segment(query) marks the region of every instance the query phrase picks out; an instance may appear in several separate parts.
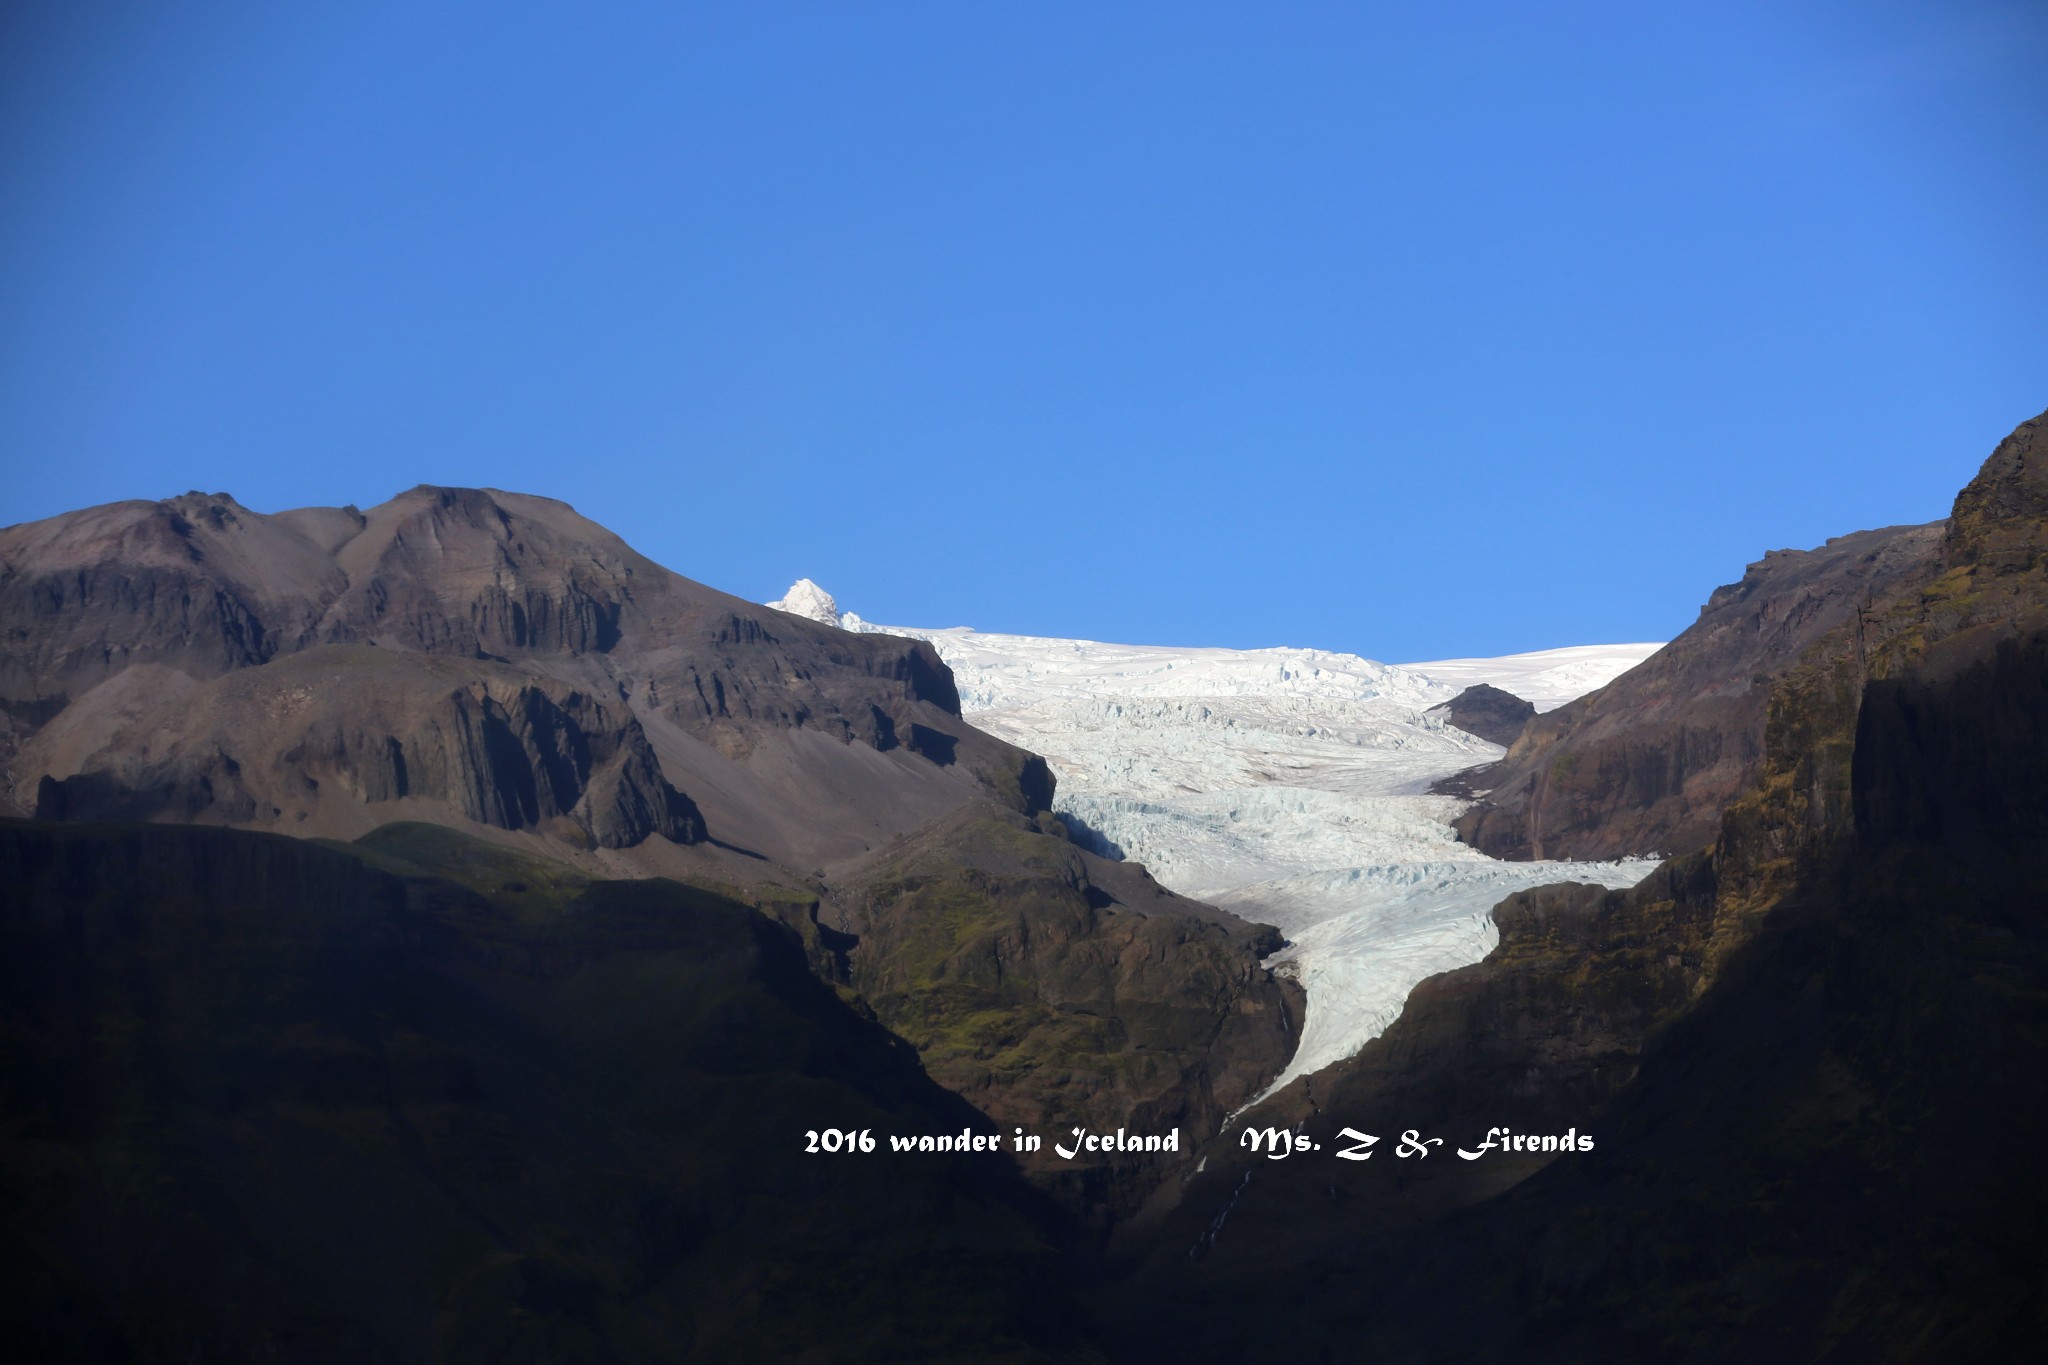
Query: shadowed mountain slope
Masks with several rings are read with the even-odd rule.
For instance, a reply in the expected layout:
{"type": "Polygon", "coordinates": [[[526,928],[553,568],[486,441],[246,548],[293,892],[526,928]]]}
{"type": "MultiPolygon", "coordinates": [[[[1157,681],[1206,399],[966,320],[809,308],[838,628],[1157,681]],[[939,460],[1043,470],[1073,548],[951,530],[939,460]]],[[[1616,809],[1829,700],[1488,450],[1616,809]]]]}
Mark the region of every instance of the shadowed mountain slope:
{"type": "Polygon", "coordinates": [[[1808,647],[1769,687],[1759,770],[1725,813],[1713,848],[1673,860],[1633,891],[1557,886],[1515,896],[1494,910],[1502,942],[1483,964],[1426,981],[1383,1037],[1246,1116],[1246,1126],[1295,1126],[1325,1153],[1270,1162],[1224,1139],[1208,1148],[1208,1167],[1143,1246],[1102,1319],[1137,1361],[1256,1350],[1271,1321],[1248,1306],[1286,1303],[1291,1347],[1309,1359],[1578,1361],[1586,1359],[1927,1361],[2024,1358],[2043,1329],[2041,1221],[2048,1213],[2048,1176],[2024,1139],[2048,1118],[2037,1077],[2048,1049],[2048,613],[2048,421],[2036,418],[2004,441],[1962,495],[1932,557],[1808,647]],[[1592,1150],[1494,1152],[1463,1161],[1493,1130],[1595,1138],[1592,1150]],[[1384,1136],[1371,1162],[1333,1162],[1341,1125],[1384,1136]],[[1398,1134],[1445,1138],[1427,1157],[1397,1155],[1398,1134]]]}
{"type": "Polygon", "coordinates": [[[861,947],[851,958],[849,979],[888,1027],[917,1046],[932,1077],[985,1110],[997,1122],[1064,1137],[1074,1128],[1157,1136],[1180,1129],[1180,1152],[1123,1154],[1077,1165],[1046,1150],[1024,1160],[1032,1176],[1099,1227],[1131,1214],[1161,1181],[1188,1167],[1187,1150],[1262,1089],[1293,1055],[1304,1012],[1304,994],[1293,980],[1276,980],[1257,960],[1281,946],[1280,934],[1164,890],[1138,865],[1109,862],[1060,839],[1044,838],[1020,817],[986,807],[944,819],[856,865],[834,889],[861,947]]]}
{"type": "Polygon", "coordinates": [[[1077,1358],[1055,1217],[1000,1155],[890,1153],[889,1134],[992,1133],[987,1120],[924,1076],[914,1053],[811,976],[798,935],[727,897],[664,881],[597,882],[425,825],[350,847],[217,828],[0,823],[0,1264],[0,1333],[20,1360],[606,1361],[965,1358],[1016,1361],[1077,1358]],[[872,1133],[878,1152],[806,1153],[804,1134],[827,1127],[872,1133]]]}

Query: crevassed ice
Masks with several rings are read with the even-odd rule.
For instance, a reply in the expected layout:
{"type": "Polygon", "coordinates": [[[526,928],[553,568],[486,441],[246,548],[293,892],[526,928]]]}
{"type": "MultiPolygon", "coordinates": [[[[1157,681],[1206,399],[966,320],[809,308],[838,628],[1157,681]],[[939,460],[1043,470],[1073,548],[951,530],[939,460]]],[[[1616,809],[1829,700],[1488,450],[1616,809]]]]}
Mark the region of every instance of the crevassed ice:
{"type": "Polygon", "coordinates": [[[1488,681],[1550,708],[1603,684],[1656,650],[1656,645],[1594,646],[1403,667],[1324,650],[1181,648],[873,625],[848,612],[841,627],[928,639],[955,673],[964,708],[979,727],[1045,756],[1059,779],[1059,813],[1148,868],[1163,885],[1279,927],[1291,943],[1270,962],[1299,976],[1309,999],[1297,1055],[1268,1091],[1351,1055],[1390,1024],[1421,979],[1481,960],[1498,942],[1490,909],[1512,891],[1565,879],[1630,886],[1656,866],[1653,858],[1604,863],[1500,862],[1457,842],[1449,824],[1465,803],[1426,792],[1441,777],[1501,756],[1502,750],[1424,713],[1474,682],[1488,681]]]}

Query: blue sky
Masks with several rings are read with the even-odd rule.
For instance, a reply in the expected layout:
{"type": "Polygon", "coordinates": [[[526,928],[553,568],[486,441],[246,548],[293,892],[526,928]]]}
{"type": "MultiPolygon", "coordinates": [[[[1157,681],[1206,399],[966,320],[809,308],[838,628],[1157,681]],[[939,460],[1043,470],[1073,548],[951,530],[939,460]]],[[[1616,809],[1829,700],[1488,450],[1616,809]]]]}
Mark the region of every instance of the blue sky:
{"type": "Polygon", "coordinates": [[[1937,518],[2001,434],[2048,403],[2048,15],[2033,3],[1195,4],[79,4],[17,0],[0,29],[0,524],[121,498],[226,490],[256,509],[381,500],[418,482],[490,485],[562,497],[680,572],[758,600],[807,574],[871,619],[1144,642],[1317,645],[1398,660],[1670,636],[1752,558],[1862,527],[1937,518]]]}

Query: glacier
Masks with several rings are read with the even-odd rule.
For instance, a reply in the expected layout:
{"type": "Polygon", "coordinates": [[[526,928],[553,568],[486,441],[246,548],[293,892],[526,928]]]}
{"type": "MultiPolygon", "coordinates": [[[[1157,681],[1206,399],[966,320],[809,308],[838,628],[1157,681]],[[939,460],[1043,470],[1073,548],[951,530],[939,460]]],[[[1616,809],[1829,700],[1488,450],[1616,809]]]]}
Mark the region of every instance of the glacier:
{"type": "Polygon", "coordinates": [[[1277,926],[1289,943],[1267,963],[1302,982],[1309,1002],[1295,1057],[1265,1093],[1352,1055],[1394,1021],[1414,986],[1431,975],[1479,962],[1498,942],[1491,907],[1513,891],[1564,880],[1630,887],[1657,865],[1653,857],[1602,863],[1500,861],[1458,842],[1449,824],[1467,803],[1427,792],[1438,779],[1502,756],[1503,750],[1426,713],[1473,683],[1489,682],[1550,709],[1609,681],[1661,647],[1654,644],[1573,647],[1519,655],[1398,666],[1322,649],[1151,646],[869,623],[805,578],[773,606],[853,630],[928,639],[955,674],[964,710],[978,727],[1044,756],[1058,778],[1057,812],[1086,847],[1141,862],[1168,888],[1277,926]]]}

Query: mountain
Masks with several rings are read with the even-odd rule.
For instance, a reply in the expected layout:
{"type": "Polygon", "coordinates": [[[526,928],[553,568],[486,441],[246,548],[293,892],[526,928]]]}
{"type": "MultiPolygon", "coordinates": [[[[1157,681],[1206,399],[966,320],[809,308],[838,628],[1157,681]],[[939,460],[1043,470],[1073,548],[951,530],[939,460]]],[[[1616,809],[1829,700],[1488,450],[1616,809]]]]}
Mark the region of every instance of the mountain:
{"type": "MultiPolygon", "coordinates": [[[[10,781],[46,818],[0,822],[0,1335],[30,1359],[849,1360],[2024,1360],[2044,1329],[2039,1241],[2048,1183],[2035,1156],[2048,982],[2048,414],[2001,441],[1942,526],[1845,538],[1723,595],[1698,639],[1577,705],[1609,717],[1643,675],[1710,679],[1762,658],[1743,690],[1700,689],[1702,707],[1759,692],[1760,749],[1701,847],[1655,866],[1498,861],[1451,834],[1462,801],[1423,788],[1502,752],[1430,714],[1458,685],[1330,652],[1165,650],[947,631],[891,639],[745,605],[652,567],[558,504],[472,490],[416,490],[377,510],[255,515],[219,499],[119,505],[0,533],[0,664],[10,781]],[[1111,1130],[1172,1128],[1178,1151],[909,1153],[875,1139],[1111,1130]],[[1157,848],[1157,865],[1108,856],[1124,840],[1157,848]],[[745,803],[787,777],[792,809],[745,803]],[[1041,760],[969,720],[1044,744],[1041,760]]],[[[1657,725],[1698,729],[1676,691],[1657,725]]]]}
{"type": "Polygon", "coordinates": [[[840,624],[841,614],[834,598],[809,578],[798,580],[782,598],[767,604],[775,609],[827,625],[836,626],[840,624]]]}
{"type": "Polygon", "coordinates": [[[1770,687],[1815,643],[1926,570],[1941,548],[1943,523],[1862,532],[1836,538],[1812,551],[1775,551],[1750,566],[1740,581],[1714,590],[1694,624],[1659,652],[1600,689],[1532,720],[1502,761],[1459,776],[1447,791],[1483,793],[1483,801],[1456,822],[1461,838],[1487,853],[1504,858],[1602,858],[1697,851],[1713,840],[1724,808],[1761,771],[1770,687]]]}
{"type": "MultiPolygon", "coordinates": [[[[470,828],[536,831],[562,820],[586,843],[632,848],[657,833],[674,845],[713,839],[804,870],[858,853],[973,799],[989,799],[1030,814],[1051,794],[1042,763],[961,723],[953,683],[928,645],[884,636],[858,637],[743,602],[660,568],[561,502],[504,492],[420,487],[371,510],[309,509],[264,516],[218,494],[116,504],[0,531],[0,700],[14,723],[0,744],[16,806],[90,818],[158,815],[353,838],[385,819],[422,818],[470,828]]],[[[650,871],[679,865],[648,847],[650,871]]]]}
{"type": "MultiPolygon", "coordinates": [[[[1299,1036],[1299,990],[1259,965],[1278,935],[1130,876],[1073,846],[1048,811],[1055,783],[1043,759],[963,721],[953,675],[926,641],[851,632],[729,596],[660,567],[560,501],[492,490],[419,487],[378,506],[258,514],[222,494],[116,504],[0,531],[0,751],[15,804],[47,821],[203,824],[369,844],[394,825],[433,825],[599,883],[662,877],[750,900],[797,935],[813,972],[931,1052],[931,1068],[989,1114],[1107,1113],[1126,1096],[1146,1099],[1164,1120],[1210,1130],[1283,1068],[1299,1036]],[[992,1035],[969,1047],[922,1024],[983,1008],[1012,1010],[1023,1043],[992,1035]],[[1085,1013],[1096,1028],[1084,1056],[1041,1029],[1085,1013]],[[975,973],[999,977],[994,1004],[975,973]],[[991,872],[992,841],[1009,860],[991,872]]],[[[1100,1218],[1115,1204],[1099,1181],[1067,1191],[1100,1218]]]]}
{"type": "Polygon", "coordinates": [[[1708,849],[1672,859],[1633,890],[1556,886],[1512,897],[1494,910],[1502,941],[1483,963],[1425,981],[1396,1023],[1355,1057],[1285,1090],[1205,1149],[1205,1170],[1136,1245],[1104,1319],[1132,1359],[1231,1358],[1269,1341],[1272,1304],[1285,1303],[1290,1351],[1312,1358],[1568,1361],[1593,1359],[1934,1361],[2023,1358],[2043,1329],[2037,1225],[2048,1210],[2048,1182],[2024,1141],[2045,1118],[2038,1076],[2048,1022],[2048,804],[2039,781],[2048,742],[2048,414],[2003,440],[1916,558],[1764,682],[1763,753],[1708,849]],[[1372,1160],[1266,1159],[1236,1140],[1270,1125],[1338,1151],[1345,1126],[1384,1136],[1372,1160]],[[1573,1149],[1496,1150],[1458,1159],[1499,1133],[1573,1138],[1573,1149]],[[1401,1134],[1444,1138],[1443,1148],[1400,1154],[1401,1134]]]}

